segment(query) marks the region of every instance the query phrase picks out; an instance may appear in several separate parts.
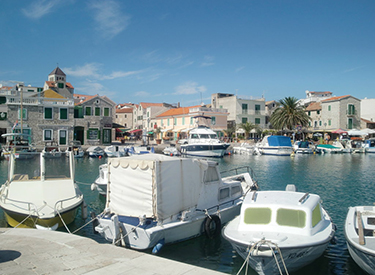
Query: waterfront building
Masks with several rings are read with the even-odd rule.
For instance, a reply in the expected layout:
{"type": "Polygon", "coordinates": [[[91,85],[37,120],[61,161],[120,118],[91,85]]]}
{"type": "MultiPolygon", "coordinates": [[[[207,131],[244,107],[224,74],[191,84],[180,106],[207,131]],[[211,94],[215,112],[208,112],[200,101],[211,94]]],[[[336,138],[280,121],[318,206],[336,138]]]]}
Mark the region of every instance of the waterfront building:
{"type": "Polygon", "coordinates": [[[157,116],[155,120],[156,129],[159,128],[161,133],[161,138],[165,140],[177,140],[182,138],[186,138],[189,131],[198,125],[197,116],[203,116],[210,117],[210,125],[208,125],[213,131],[217,132],[219,137],[225,136],[223,130],[227,130],[227,118],[229,114],[227,110],[223,108],[211,108],[200,105],[195,106],[173,108],[157,116]]]}
{"type": "Polygon", "coordinates": [[[211,102],[212,108],[217,109],[223,108],[227,110],[229,114],[227,120],[228,118],[228,125],[237,125],[243,123],[250,122],[264,129],[266,126],[265,98],[255,99],[250,99],[240,98],[233,94],[216,93],[211,95],[211,102]]]}
{"type": "Polygon", "coordinates": [[[114,109],[115,103],[106,97],[74,95],[74,88],[70,83],[66,81],[66,74],[57,66],[48,76],[48,80],[45,82],[43,87],[36,87],[26,86],[22,83],[19,83],[10,89],[6,88],[1,88],[0,94],[0,133],[20,132],[30,135],[30,142],[38,146],[44,146],[46,143],[53,142],[64,147],[74,140],[80,140],[82,144],[96,145],[109,144],[112,139],[112,119],[114,115],[114,109]]]}
{"type": "Polygon", "coordinates": [[[132,129],[133,127],[133,111],[135,104],[128,103],[130,104],[119,104],[116,106],[114,122],[122,126],[126,129],[132,129]]]}
{"type": "Polygon", "coordinates": [[[299,100],[299,104],[304,106],[306,107],[312,103],[321,101],[332,97],[332,92],[326,91],[310,91],[306,90],[305,92],[306,94],[306,98],[302,99],[299,100]]]}
{"type": "Polygon", "coordinates": [[[133,118],[134,120],[133,129],[144,129],[147,131],[152,131],[155,127],[155,120],[156,116],[168,110],[177,107],[167,103],[150,103],[142,102],[138,105],[135,106],[137,107],[133,109],[133,118]]]}
{"type": "Polygon", "coordinates": [[[79,140],[82,144],[91,145],[91,146],[95,145],[110,144],[112,141],[112,137],[115,138],[115,129],[112,129],[113,118],[116,104],[106,96],[93,95],[95,96],[74,94],[75,107],[74,108],[74,139],[79,140]]]}
{"type": "Polygon", "coordinates": [[[311,117],[313,122],[309,128],[316,131],[331,131],[340,128],[349,130],[352,129],[359,129],[361,126],[361,109],[360,100],[350,95],[343,96],[332,97],[320,101],[320,110],[318,104],[313,103],[308,106],[306,110],[307,114],[311,117]]]}

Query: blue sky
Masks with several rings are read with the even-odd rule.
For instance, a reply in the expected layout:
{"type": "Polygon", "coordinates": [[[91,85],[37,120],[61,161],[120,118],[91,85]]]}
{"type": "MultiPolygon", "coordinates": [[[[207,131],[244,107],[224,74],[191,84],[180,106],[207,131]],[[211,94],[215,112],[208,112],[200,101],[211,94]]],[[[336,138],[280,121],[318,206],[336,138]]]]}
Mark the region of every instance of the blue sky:
{"type": "Polygon", "coordinates": [[[173,0],[139,0],[127,1],[105,0],[2,0],[0,4],[1,61],[0,74],[0,83],[12,87],[16,81],[23,81],[25,85],[42,86],[50,73],[57,65],[67,74],[67,80],[75,87],[75,93],[94,95],[105,95],[117,103],[161,102],[174,103],[180,102],[183,107],[210,102],[211,93],[232,93],[244,98],[259,98],[263,96],[266,100],[278,100],[287,96],[305,98],[305,91],[330,91],[337,96],[350,94],[360,99],[374,97],[375,67],[375,0],[340,1],[268,0],[173,0]]]}

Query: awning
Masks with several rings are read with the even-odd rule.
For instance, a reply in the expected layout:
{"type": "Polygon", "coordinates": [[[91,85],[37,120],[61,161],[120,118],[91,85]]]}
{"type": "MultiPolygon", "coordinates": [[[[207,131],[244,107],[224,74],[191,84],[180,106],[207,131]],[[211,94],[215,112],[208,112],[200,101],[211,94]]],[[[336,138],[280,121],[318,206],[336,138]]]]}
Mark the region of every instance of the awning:
{"type": "Polygon", "coordinates": [[[172,131],[172,129],[162,129],[161,132],[165,132],[172,131]]]}
{"type": "Polygon", "coordinates": [[[153,131],[149,131],[147,134],[153,135],[155,133],[153,131]]]}
{"type": "Polygon", "coordinates": [[[333,129],[332,133],[340,134],[347,133],[347,131],[343,129],[339,128],[340,129],[334,130],[333,129]]]}
{"type": "Polygon", "coordinates": [[[129,132],[130,133],[135,133],[142,132],[142,129],[136,129],[129,132]]]}

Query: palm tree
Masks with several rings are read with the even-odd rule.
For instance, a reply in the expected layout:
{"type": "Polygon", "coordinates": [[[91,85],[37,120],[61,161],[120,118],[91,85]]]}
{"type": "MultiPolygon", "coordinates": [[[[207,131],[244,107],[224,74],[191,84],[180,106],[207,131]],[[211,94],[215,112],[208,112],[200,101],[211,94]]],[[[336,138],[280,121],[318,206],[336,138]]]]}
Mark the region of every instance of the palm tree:
{"type": "Polygon", "coordinates": [[[244,122],[246,123],[241,123],[239,126],[239,128],[243,129],[245,132],[245,139],[248,139],[249,135],[251,131],[252,130],[257,128],[257,125],[254,124],[250,122],[244,122]]]}
{"type": "Polygon", "coordinates": [[[272,115],[271,114],[270,122],[275,129],[287,129],[291,130],[295,128],[296,125],[300,125],[303,127],[307,127],[311,119],[306,113],[304,107],[298,104],[298,99],[294,97],[286,97],[278,102],[279,105],[272,115]]]}
{"type": "Polygon", "coordinates": [[[228,139],[232,140],[231,139],[233,136],[236,130],[236,128],[235,124],[233,125],[232,125],[226,128],[228,129],[224,130],[223,131],[228,138],[228,139]]]}

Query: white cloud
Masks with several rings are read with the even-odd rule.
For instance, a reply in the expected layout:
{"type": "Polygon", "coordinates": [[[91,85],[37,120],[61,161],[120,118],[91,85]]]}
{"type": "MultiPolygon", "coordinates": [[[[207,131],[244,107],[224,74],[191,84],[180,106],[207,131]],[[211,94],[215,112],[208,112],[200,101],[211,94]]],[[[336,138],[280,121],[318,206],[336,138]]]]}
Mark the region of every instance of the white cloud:
{"type": "Polygon", "coordinates": [[[128,77],[129,76],[139,74],[142,72],[141,70],[137,71],[115,71],[108,75],[103,75],[99,73],[100,67],[102,67],[103,66],[97,63],[89,63],[82,66],[76,67],[75,69],[71,68],[63,68],[62,70],[67,74],[76,77],[87,77],[94,78],[98,80],[112,80],[112,79],[128,77]]]}
{"type": "Polygon", "coordinates": [[[113,0],[101,1],[89,1],[90,7],[94,12],[94,18],[97,24],[96,28],[102,36],[106,38],[111,39],[126,29],[129,24],[130,16],[126,15],[121,12],[121,8],[119,3],[113,0]]]}
{"type": "Polygon", "coordinates": [[[214,65],[215,64],[214,61],[215,58],[211,56],[206,56],[205,55],[204,60],[201,64],[201,67],[205,67],[214,65]]]}
{"type": "Polygon", "coordinates": [[[151,94],[147,92],[143,91],[138,91],[140,92],[136,92],[134,95],[138,97],[149,97],[151,94]]]}
{"type": "Polygon", "coordinates": [[[235,71],[237,73],[244,69],[245,68],[243,65],[242,67],[236,68],[235,71]]]}
{"type": "Polygon", "coordinates": [[[178,95],[188,95],[200,93],[202,92],[202,93],[206,91],[207,90],[205,86],[197,86],[199,85],[195,82],[187,82],[175,88],[176,92],[173,94],[178,95]]]}
{"type": "Polygon", "coordinates": [[[38,19],[49,13],[53,12],[55,7],[63,2],[64,1],[58,0],[38,0],[30,4],[27,8],[21,9],[24,14],[24,15],[32,19],[38,19]]]}

